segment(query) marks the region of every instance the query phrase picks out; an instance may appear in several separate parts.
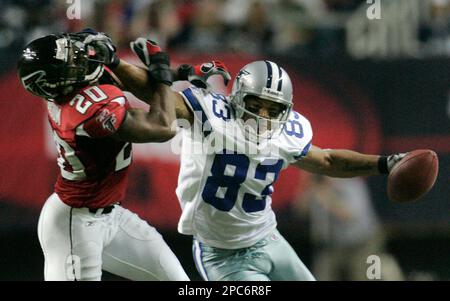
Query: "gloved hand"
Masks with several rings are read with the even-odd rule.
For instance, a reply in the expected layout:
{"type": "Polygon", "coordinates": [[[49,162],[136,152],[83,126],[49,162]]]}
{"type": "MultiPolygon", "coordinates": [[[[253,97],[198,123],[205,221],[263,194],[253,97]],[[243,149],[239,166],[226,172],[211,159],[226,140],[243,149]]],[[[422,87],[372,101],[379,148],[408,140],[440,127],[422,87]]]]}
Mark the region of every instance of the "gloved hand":
{"type": "Polygon", "coordinates": [[[112,39],[104,33],[98,32],[90,28],[87,28],[75,34],[84,38],[83,43],[90,46],[94,47],[96,53],[96,57],[112,70],[120,64],[120,59],[116,53],[116,48],[113,44],[112,39]]]}
{"type": "Polygon", "coordinates": [[[159,45],[155,42],[141,37],[130,43],[130,46],[132,50],[138,57],[148,68],[150,77],[154,83],[162,83],[170,86],[173,81],[173,75],[170,69],[170,59],[167,53],[163,52],[159,45]]]}
{"type": "Polygon", "coordinates": [[[393,154],[387,157],[387,168],[389,172],[393,169],[395,165],[403,159],[407,154],[408,153],[396,153],[398,154],[393,154]]]}
{"type": "Polygon", "coordinates": [[[151,62],[150,57],[160,52],[162,52],[162,50],[159,45],[155,42],[151,40],[141,37],[139,38],[138,38],[134,41],[130,43],[130,47],[132,50],[147,67],[149,66],[151,62]]]}
{"type": "Polygon", "coordinates": [[[378,165],[379,172],[383,174],[389,174],[396,164],[402,160],[408,153],[396,153],[398,154],[394,154],[387,156],[382,156],[379,158],[378,165]]]}
{"type": "Polygon", "coordinates": [[[222,75],[223,79],[226,86],[231,79],[231,77],[227,67],[222,62],[218,61],[212,61],[198,65],[193,66],[186,64],[181,65],[177,70],[177,80],[185,80],[190,82],[196,86],[200,88],[207,88],[208,86],[207,82],[208,78],[214,75],[222,75]]]}

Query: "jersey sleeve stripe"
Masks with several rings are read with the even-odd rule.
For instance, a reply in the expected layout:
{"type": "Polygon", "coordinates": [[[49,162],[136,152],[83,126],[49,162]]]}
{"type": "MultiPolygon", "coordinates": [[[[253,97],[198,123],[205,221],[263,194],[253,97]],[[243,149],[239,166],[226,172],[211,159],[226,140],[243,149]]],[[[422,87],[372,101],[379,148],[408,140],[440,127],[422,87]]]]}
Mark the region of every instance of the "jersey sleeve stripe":
{"type": "Polygon", "coordinates": [[[76,129],[76,134],[77,136],[81,136],[92,137],[85,131],[84,127],[84,124],[83,123],[79,125],[76,129]]]}
{"type": "MultiPolygon", "coordinates": [[[[208,121],[208,120],[207,116],[197,98],[189,88],[184,90],[181,93],[184,98],[187,102],[188,106],[189,105],[193,112],[195,117],[201,121],[203,129],[204,127],[205,129],[205,125],[208,121]]],[[[204,131],[205,136],[207,136],[212,132],[204,130],[203,133],[204,131]]]]}
{"type": "Polygon", "coordinates": [[[296,160],[300,160],[298,159],[305,157],[308,152],[310,149],[312,145],[312,144],[311,140],[304,148],[300,154],[298,156],[294,156],[295,161],[296,160]]]}
{"type": "Polygon", "coordinates": [[[121,96],[122,97],[118,97],[112,100],[111,102],[114,102],[119,104],[123,106],[124,106],[126,101],[125,97],[121,96]]]}

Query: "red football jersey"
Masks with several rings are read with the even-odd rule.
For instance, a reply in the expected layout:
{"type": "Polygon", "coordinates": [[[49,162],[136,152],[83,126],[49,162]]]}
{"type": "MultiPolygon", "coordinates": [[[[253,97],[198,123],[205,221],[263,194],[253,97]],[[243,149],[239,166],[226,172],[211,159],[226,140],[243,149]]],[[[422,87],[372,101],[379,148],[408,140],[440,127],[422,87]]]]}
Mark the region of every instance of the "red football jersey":
{"type": "Polygon", "coordinates": [[[131,162],[131,143],[117,141],[111,137],[117,130],[125,119],[128,103],[122,91],[113,85],[99,85],[86,87],[70,95],[66,96],[60,101],[61,105],[49,101],[48,108],[48,118],[52,128],[59,155],[57,162],[60,168],[60,172],[54,190],[65,204],[74,207],[102,208],[120,201],[124,198],[127,183],[128,167],[131,162]]]}

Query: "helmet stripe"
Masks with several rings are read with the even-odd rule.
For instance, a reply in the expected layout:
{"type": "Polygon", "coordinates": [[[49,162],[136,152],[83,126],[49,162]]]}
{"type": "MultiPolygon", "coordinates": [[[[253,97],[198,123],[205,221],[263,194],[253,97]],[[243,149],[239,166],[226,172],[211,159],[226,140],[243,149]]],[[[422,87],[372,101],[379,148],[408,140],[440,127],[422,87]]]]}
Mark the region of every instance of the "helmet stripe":
{"type": "Polygon", "coordinates": [[[271,89],[275,90],[277,86],[278,80],[279,82],[279,76],[278,72],[276,72],[278,65],[276,63],[269,61],[270,64],[272,69],[272,84],[270,88],[271,89]]]}
{"type": "Polygon", "coordinates": [[[271,63],[267,61],[265,61],[265,62],[267,66],[268,75],[267,77],[266,88],[269,88],[270,89],[272,85],[272,79],[273,75],[271,63]]]}
{"type": "Polygon", "coordinates": [[[277,65],[279,73],[278,84],[277,91],[280,91],[281,93],[282,85],[282,71],[281,67],[277,65]]]}

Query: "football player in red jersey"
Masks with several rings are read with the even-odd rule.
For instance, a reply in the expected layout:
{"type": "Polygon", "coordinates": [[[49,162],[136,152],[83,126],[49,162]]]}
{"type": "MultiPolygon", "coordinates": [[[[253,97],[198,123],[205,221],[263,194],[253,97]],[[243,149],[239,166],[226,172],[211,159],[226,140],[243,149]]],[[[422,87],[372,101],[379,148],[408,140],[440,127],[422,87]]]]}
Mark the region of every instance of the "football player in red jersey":
{"type": "MultiPolygon", "coordinates": [[[[18,65],[19,77],[26,90],[47,100],[48,116],[59,155],[57,160],[60,170],[54,192],[47,200],[41,212],[38,227],[38,234],[45,259],[44,280],[101,280],[102,269],[117,275],[134,280],[189,280],[179,261],[156,230],[136,215],[120,205],[124,198],[127,182],[128,168],[132,160],[131,143],[162,142],[171,139],[175,134],[172,123],[175,119],[175,101],[170,90],[174,73],[169,68],[169,57],[155,44],[149,47],[148,82],[146,87],[139,87],[139,97],[151,105],[150,111],[131,108],[123,92],[114,81],[110,68],[119,73],[136,67],[120,60],[116,55],[108,57],[94,41],[87,41],[88,33],[51,35],[34,40],[25,47],[18,65]]],[[[125,86],[131,93],[135,88],[125,86]]]]}

